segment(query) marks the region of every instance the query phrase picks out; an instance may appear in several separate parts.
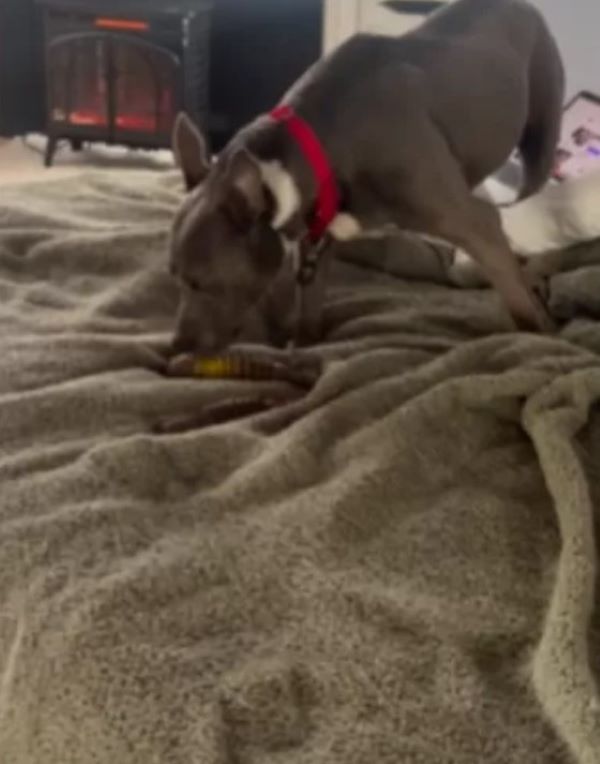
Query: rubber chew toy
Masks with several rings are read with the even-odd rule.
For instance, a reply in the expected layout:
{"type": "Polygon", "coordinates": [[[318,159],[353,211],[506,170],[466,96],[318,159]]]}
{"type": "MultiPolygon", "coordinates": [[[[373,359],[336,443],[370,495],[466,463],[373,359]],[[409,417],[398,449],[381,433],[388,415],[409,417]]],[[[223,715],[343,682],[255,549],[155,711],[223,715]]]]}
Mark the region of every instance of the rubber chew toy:
{"type": "Polygon", "coordinates": [[[309,388],[315,384],[320,372],[315,365],[305,365],[301,368],[297,365],[279,360],[245,354],[230,354],[212,357],[208,356],[181,355],[171,359],[166,369],[167,376],[176,377],[193,377],[203,379],[219,379],[269,381],[284,381],[300,387],[309,388]]]}
{"type": "Polygon", "coordinates": [[[321,363],[319,359],[284,360],[249,354],[236,353],[213,357],[188,354],[175,357],[168,362],[165,371],[167,377],[261,381],[282,381],[294,386],[297,391],[284,394],[258,394],[228,399],[205,406],[197,413],[193,415],[162,420],[152,428],[155,433],[163,435],[180,433],[242,418],[278,407],[296,401],[308,390],[314,386],[321,373],[321,363]]]}

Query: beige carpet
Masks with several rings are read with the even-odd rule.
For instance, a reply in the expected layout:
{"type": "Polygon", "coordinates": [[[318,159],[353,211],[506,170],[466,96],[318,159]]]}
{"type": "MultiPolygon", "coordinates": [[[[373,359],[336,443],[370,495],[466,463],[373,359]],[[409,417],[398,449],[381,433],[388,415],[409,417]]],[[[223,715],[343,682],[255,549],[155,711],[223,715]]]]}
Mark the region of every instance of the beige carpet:
{"type": "Polygon", "coordinates": [[[166,380],[155,371],[172,322],[176,293],[165,272],[165,232],[179,194],[170,175],[102,175],[2,190],[0,209],[0,762],[13,764],[556,764],[600,762],[600,624],[596,582],[595,524],[600,493],[600,327],[589,316],[599,312],[600,244],[551,261],[568,269],[551,283],[555,312],[575,317],[555,339],[513,334],[495,295],[402,279],[407,266],[416,275],[410,247],[369,245],[344,253],[355,260],[339,264],[328,305],[325,375],[285,429],[285,411],[185,435],[159,437],[149,432],[157,418],[190,412],[235,390],[272,389],[272,385],[166,380]]]}
{"type": "Polygon", "coordinates": [[[44,167],[44,156],[46,145],[46,137],[38,134],[31,135],[9,139],[0,138],[0,199],[3,186],[9,184],[53,180],[75,177],[84,166],[103,168],[111,167],[160,169],[174,167],[174,161],[170,151],[150,151],[130,149],[125,147],[86,143],[81,151],[73,151],[66,141],[60,141],[51,168],[44,167]]]}

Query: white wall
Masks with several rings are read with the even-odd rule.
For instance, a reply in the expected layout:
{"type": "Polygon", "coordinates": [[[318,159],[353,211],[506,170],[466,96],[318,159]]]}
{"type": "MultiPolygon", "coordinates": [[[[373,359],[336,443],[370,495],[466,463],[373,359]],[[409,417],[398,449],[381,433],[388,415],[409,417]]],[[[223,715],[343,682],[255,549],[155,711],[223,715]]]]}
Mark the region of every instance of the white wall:
{"type": "Polygon", "coordinates": [[[531,0],[544,13],[558,41],[565,62],[567,73],[567,95],[570,96],[583,89],[588,89],[600,94],[600,0],[531,0]]]}
{"type": "MultiPolygon", "coordinates": [[[[545,15],[558,41],[567,68],[567,96],[573,95],[580,90],[588,89],[600,94],[600,0],[531,0],[545,15]]],[[[360,28],[365,28],[365,21],[374,6],[378,6],[381,0],[325,0],[325,49],[329,50],[360,28]]],[[[392,30],[391,33],[396,34],[403,30],[392,30]]]]}

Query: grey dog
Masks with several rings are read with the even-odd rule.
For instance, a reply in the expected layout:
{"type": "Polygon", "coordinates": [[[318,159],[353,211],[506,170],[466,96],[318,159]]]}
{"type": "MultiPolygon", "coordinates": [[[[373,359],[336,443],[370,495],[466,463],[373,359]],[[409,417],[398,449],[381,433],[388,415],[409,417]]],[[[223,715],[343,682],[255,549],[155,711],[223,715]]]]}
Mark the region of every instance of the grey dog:
{"type": "MultiPolygon", "coordinates": [[[[332,239],[345,240],[387,226],[443,240],[467,252],[482,267],[492,285],[498,290],[518,327],[538,331],[552,330],[553,324],[542,299],[525,276],[502,231],[498,211],[472,194],[473,189],[502,165],[516,147],[523,158],[524,176],[521,198],[533,194],[549,179],[559,134],[565,77],[558,48],[541,14],[525,0],[458,0],[430,16],[418,29],[395,39],[371,34],[353,37],[311,68],[282,99],[314,131],[334,173],[340,193],[340,207],[327,232],[332,239]]],[[[271,291],[305,235],[320,190],[312,167],[285,125],[264,114],[238,132],[213,163],[200,132],[185,115],[179,115],[174,132],[174,148],[189,191],[174,223],[171,247],[171,269],[181,286],[181,303],[174,346],[178,349],[218,350],[236,340],[251,310],[271,291]]],[[[308,314],[308,339],[317,341],[321,326],[327,250],[304,306],[308,314]]]]}

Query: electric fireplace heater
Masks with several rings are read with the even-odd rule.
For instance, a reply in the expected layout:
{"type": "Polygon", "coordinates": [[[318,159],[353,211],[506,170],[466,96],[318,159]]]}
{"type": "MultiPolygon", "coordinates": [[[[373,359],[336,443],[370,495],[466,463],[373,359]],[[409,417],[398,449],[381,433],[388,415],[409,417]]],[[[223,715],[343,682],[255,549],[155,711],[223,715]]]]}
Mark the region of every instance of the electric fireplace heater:
{"type": "Polygon", "coordinates": [[[206,124],[209,105],[208,82],[209,45],[211,3],[206,0],[108,0],[91,2],[84,0],[38,0],[43,7],[46,69],[47,135],[46,166],[51,165],[58,141],[67,138],[76,150],[85,141],[99,141],[148,148],[168,147],[175,115],[183,109],[199,124],[206,124]]]}

